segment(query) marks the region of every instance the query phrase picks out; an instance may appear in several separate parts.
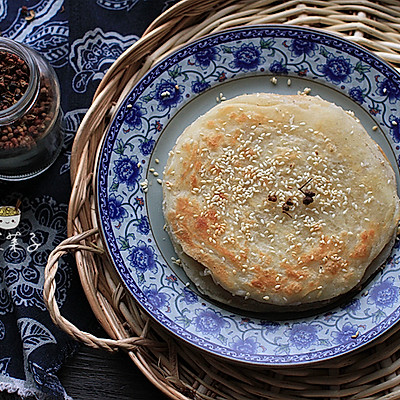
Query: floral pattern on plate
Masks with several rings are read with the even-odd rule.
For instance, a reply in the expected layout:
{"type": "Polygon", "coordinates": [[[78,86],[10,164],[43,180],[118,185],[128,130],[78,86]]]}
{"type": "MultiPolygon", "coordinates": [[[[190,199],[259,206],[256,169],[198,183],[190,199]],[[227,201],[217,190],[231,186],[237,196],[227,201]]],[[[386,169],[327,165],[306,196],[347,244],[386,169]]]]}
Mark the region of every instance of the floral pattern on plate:
{"type": "MultiPolygon", "coordinates": [[[[344,304],[326,311],[295,319],[277,320],[270,316],[256,316],[233,311],[221,305],[216,305],[197,293],[177,271],[163,252],[155,236],[155,230],[162,230],[162,226],[153,226],[150,221],[155,198],[147,194],[154,153],[169,124],[191,102],[200,99],[212,90],[228,83],[253,77],[286,79],[301,79],[306,84],[316,82],[361,107],[380,129],[394,159],[398,160],[400,135],[398,113],[400,97],[400,77],[392,68],[367,51],[336,36],[302,28],[276,26],[243,28],[213,35],[187,46],[171,55],[151,70],[131,91],[121,106],[107,134],[101,151],[97,177],[98,191],[97,197],[102,233],[115,266],[126,286],[143,307],[158,321],[177,336],[198,347],[214,354],[249,363],[268,365],[282,365],[299,364],[324,360],[344,354],[369,342],[390,328],[399,318],[400,273],[399,250],[397,243],[385,267],[364,290],[344,304]]],[[[162,208],[161,200],[156,207],[162,208]]]]}

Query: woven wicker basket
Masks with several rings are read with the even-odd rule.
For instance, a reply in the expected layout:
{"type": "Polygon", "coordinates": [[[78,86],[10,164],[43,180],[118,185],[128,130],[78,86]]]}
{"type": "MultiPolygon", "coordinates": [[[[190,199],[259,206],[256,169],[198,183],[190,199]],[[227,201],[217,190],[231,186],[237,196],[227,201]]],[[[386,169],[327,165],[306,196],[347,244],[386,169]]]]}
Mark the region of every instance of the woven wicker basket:
{"type": "Polygon", "coordinates": [[[396,67],[400,67],[400,0],[369,1],[333,0],[290,0],[285,2],[270,0],[249,1],[217,0],[182,0],[155,20],[140,39],[118,58],[99,85],[92,104],[77,133],[71,159],[71,174],[73,185],[68,218],[69,238],[55,249],[48,260],[44,289],[44,296],[49,311],[54,321],[60,328],[87,345],[112,351],[123,349],[151,382],[172,399],[307,399],[400,399],[400,338],[399,325],[360,351],[309,367],[293,368],[253,368],[236,365],[207,356],[171,336],[142,310],[124,287],[105,252],[99,235],[94,202],[95,195],[93,178],[99,145],[119,104],[134,85],[160,59],[181,46],[208,34],[239,26],[259,24],[279,23],[314,27],[338,34],[369,49],[396,67]],[[82,331],[61,316],[55,298],[55,279],[59,257],[68,252],[73,252],[83,287],[94,313],[111,339],[100,339],[82,331]]]}

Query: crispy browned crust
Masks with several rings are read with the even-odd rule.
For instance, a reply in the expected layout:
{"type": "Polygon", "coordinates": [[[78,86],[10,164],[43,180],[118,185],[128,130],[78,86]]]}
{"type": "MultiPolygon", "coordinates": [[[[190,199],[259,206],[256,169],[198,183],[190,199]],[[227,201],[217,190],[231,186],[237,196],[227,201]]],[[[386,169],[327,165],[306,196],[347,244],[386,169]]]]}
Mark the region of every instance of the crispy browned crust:
{"type": "Polygon", "coordinates": [[[390,240],[399,220],[399,210],[394,173],[386,158],[357,121],[339,108],[318,98],[294,96],[262,95],[242,97],[218,106],[188,128],[178,140],[164,172],[164,208],[166,221],[173,240],[180,245],[185,253],[209,270],[215,282],[234,295],[272,304],[283,305],[313,302],[337,297],[355,287],[363,277],[368,266],[390,240]],[[304,193],[299,190],[300,182],[306,182],[310,174],[308,170],[312,171],[312,183],[304,187],[315,191],[314,201],[307,205],[303,204],[304,193]],[[293,203],[286,214],[281,206],[289,196],[293,203]],[[279,195],[276,202],[268,201],[268,196],[275,193],[279,195]],[[274,174],[267,173],[270,164],[276,167],[274,174]],[[266,142],[262,132],[271,134],[266,142]],[[269,164],[257,169],[267,158],[269,164]],[[238,156],[226,158],[229,152],[238,156]],[[230,175],[226,172],[228,167],[234,172],[230,175]],[[284,128],[288,134],[282,139],[284,128]],[[267,152],[270,145],[273,150],[271,154],[267,152]],[[255,136],[260,140],[255,146],[255,136]]]}

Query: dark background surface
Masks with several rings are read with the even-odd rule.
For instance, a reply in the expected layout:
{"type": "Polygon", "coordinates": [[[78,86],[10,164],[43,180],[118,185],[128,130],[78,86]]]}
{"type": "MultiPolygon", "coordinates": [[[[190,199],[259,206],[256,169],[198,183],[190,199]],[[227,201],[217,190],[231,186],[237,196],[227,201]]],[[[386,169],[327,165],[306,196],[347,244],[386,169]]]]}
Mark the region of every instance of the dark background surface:
{"type": "MultiPolygon", "coordinates": [[[[61,368],[58,375],[68,395],[75,400],[169,400],[166,396],[152,384],[148,380],[135,365],[128,355],[121,351],[112,353],[103,350],[95,349],[82,345],[74,356],[71,356],[61,368]]],[[[15,394],[10,394],[6,392],[0,392],[0,400],[19,400],[21,397],[15,394]]],[[[32,397],[25,400],[37,400],[32,397]]]]}
{"type": "Polygon", "coordinates": [[[124,352],[111,353],[102,350],[92,349],[86,346],[82,346],[74,357],[67,361],[61,369],[58,375],[64,387],[69,395],[75,400],[104,400],[108,399],[113,400],[163,400],[168,398],[162,392],[155,388],[135,365],[131,359],[124,352]]]}

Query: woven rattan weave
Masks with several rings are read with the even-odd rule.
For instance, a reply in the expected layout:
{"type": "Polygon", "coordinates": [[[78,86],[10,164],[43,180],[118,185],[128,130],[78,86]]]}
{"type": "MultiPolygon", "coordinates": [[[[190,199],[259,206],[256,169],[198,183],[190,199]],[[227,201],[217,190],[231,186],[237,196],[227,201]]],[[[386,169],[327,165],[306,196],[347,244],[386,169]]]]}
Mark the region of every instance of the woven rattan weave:
{"type": "Polygon", "coordinates": [[[92,104],[80,126],[75,139],[71,161],[71,175],[73,184],[68,220],[69,238],[54,250],[48,261],[44,290],[45,301],[55,323],[78,340],[89,346],[103,348],[111,351],[121,349],[127,351],[132,360],[156,387],[173,399],[294,399],[400,399],[400,325],[360,351],[309,367],[293,368],[254,368],[232,364],[208,356],[170,336],[161,326],[151,320],[125,289],[103,249],[96,218],[94,195],[94,174],[98,150],[109,123],[119,104],[132,87],[157,61],[181,46],[208,34],[239,26],[278,23],[313,27],[335,33],[364,46],[396,67],[400,69],[400,0],[369,1],[333,0],[290,0],[285,2],[269,0],[182,0],[155,20],[140,39],[115,62],[99,85],[92,104]],[[81,331],[61,316],[55,300],[55,277],[59,258],[68,251],[74,254],[82,285],[93,311],[111,339],[100,339],[81,331]]]}

